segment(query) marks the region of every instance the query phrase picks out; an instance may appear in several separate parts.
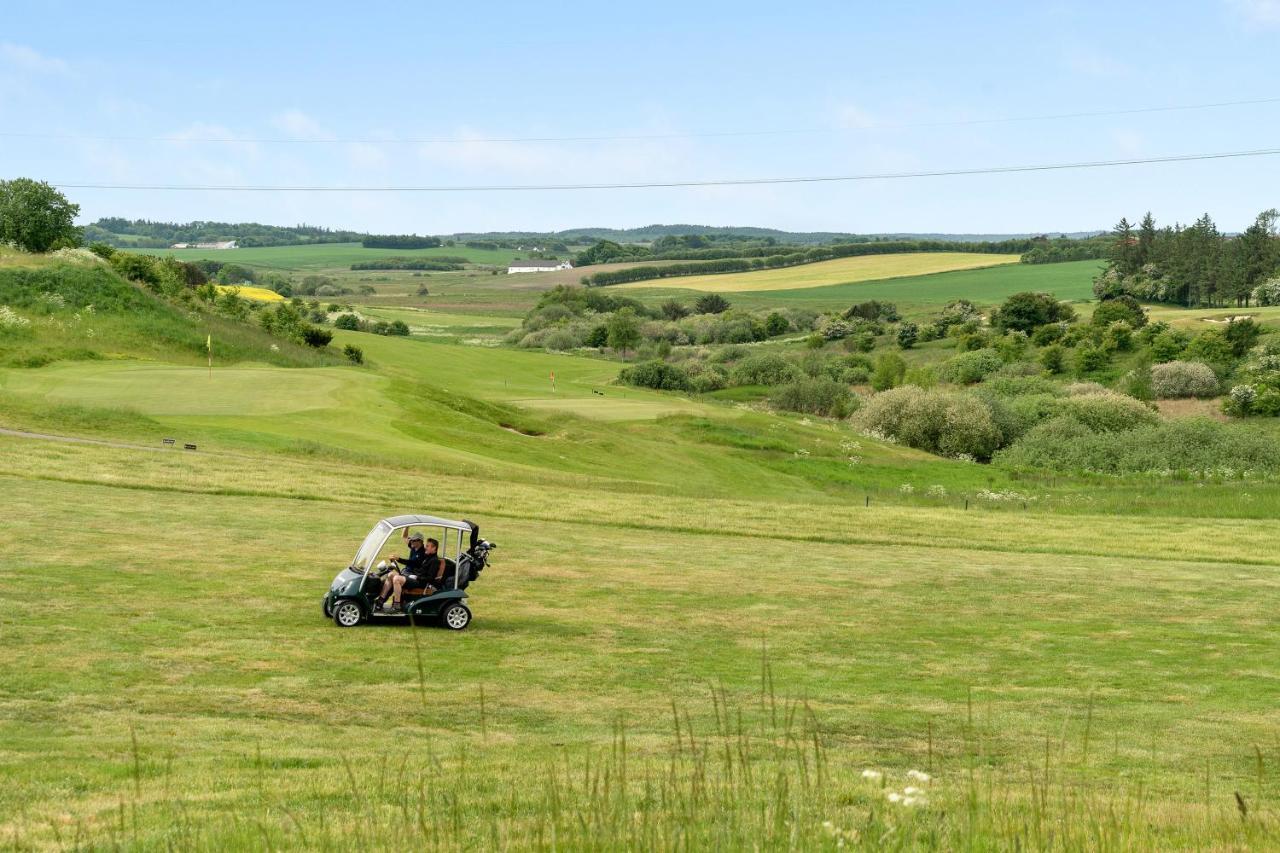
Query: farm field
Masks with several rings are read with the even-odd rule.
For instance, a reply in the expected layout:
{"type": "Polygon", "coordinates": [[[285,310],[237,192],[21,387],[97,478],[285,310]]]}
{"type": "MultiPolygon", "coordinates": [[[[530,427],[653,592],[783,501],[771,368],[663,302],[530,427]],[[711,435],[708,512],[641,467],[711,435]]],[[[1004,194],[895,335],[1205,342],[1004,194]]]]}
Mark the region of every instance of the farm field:
{"type": "Polygon", "coordinates": [[[643,281],[612,285],[614,289],[629,290],[659,287],[666,289],[696,290],[702,292],[733,293],[766,291],[773,292],[924,275],[1018,263],[1020,256],[955,252],[914,253],[858,256],[788,267],[747,272],[675,277],[654,282],[643,281]]]}
{"type": "Polygon", "coordinates": [[[223,250],[191,249],[126,249],[140,253],[172,256],[182,261],[209,260],[246,265],[270,270],[307,273],[334,270],[350,270],[351,264],[393,257],[429,259],[440,257],[466,257],[470,263],[500,265],[504,266],[518,254],[515,250],[499,249],[473,249],[462,246],[444,246],[427,249],[406,249],[364,248],[358,243],[325,243],[293,246],[251,247],[223,250]]]}

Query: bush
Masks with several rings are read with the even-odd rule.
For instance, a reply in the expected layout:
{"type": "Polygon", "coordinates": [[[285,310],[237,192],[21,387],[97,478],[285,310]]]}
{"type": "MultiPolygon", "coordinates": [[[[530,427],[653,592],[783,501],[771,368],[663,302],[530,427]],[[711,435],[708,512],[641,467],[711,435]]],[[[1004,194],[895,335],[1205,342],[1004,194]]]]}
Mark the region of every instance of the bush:
{"type": "Polygon", "coordinates": [[[905,349],[909,349],[913,348],[919,339],[919,326],[915,323],[909,322],[905,322],[900,325],[897,334],[897,342],[900,348],[905,349]]]}
{"type": "Polygon", "coordinates": [[[699,297],[696,301],[694,307],[695,313],[702,314],[719,314],[728,310],[731,306],[730,302],[722,296],[716,293],[708,293],[699,297]]]}
{"type": "Polygon", "coordinates": [[[876,394],[855,417],[863,429],[918,449],[953,457],[967,456],[979,460],[989,459],[1001,443],[1001,434],[992,417],[990,409],[976,397],[959,392],[938,389],[926,390],[910,385],[876,394]]]}
{"type": "Polygon", "coordinates": [[[1173,361],[1154,365],[1151,369],[1151,391],[1157,399],[1169,399],[1194,397],[1201,398],[1217,396],[1219,388],[1218,380],[1212,368],[1202,362],[1182,361],[1173,361]]]}
{"type": "Polygon", "coordinates": [[[1159,422],[1158,414],[1141,401],[1116,392],[1103,390],[1098,392],[1063,398],[1056,403],[1058,413],[1074,420],[1093,432],[1118,432],[1130,430],[1146,425],[1152,425],[1159,422]]]}
{"type": "Polygon", "coordinates": [[[1031,342],[1037,346],[1046,346],[1061,340],[1064,335],[1066,330],[1063,324],[1048,324],[1037,328],[1033,333],[1031,337],[1031,342]]]}
{"type": "Polygon", "coordinates": [[[1190,339],[1187,334],[1166,328],[1150,339],[1150,346],[1153,359],[1158,362],[1165,362],[1173,360],[1180,356],[1186,348],[1190,339]]]}
{"type": "Polygon", "coordinates": [[[853,409],[854,398],[846,385],[826,377],[801,379],[778,387],[770,397],[771,404],[778,409],[809,414],[842,418],[847,416],[853,409]]]}
{"type": "Polygon", "coordinates": [[[777,353],[759,353],[746,357],[734,367],[730,375],[733,385],[779,385],[796,380],[799,376],[800,371],[793,363],[777,353]]]}
{"type": "Polygon", "coordinates": [[[1222,365],[1229,364],[1235,356],[1232,344],[1228,339],[1224,330],[1218,329],[1210,329],[1200,333],[1193,338],[1180,355],[1184,359],[1222,365]]]}
{"type": "Polygon", "coordinates": [[[1082,375],[1094,372],[1104,368],[1110,363],[1110,353],[1102,347],[1090,345],[1084,345],[1077,350],[1075,358],[1075,367],[1077,375],[1082,375]]]}
{"type": "Polygon", "coordinates": [[[976,351],[962,353],[950,359],[942,365],[942,375],[945,380],[955,384],[971,384],[979,382],[1002,367],[1004,362],[996,352],[990,349],[981,349],[976,351]]]}
{"type": "Polygon", "coordinates": [[[335,328],[352,331],[360,330],[360,319],[354,314],[346,313],[340,315],[334,319],[333,324],[335,328]]]}
{"type": "Polygon", "coordinates": [[[1280,305],[1280,276],[1276,276],[1263,282],[1254,288],[1251,295],[1256,304],[1262,307],[1280,305]]]}
{"type": "Polygon", "coordinates": [[[309,326],[302,329],[300,333],[301,342],[309,346],[316,348],[322,348],[327,346],[331,341],[333,336],[330,330],[309,326]]]}
{"type": "Polygon", "coordinates": [[[620,381],[635,386],[663,390],[675,390],[680,391],[689,390],[690,386],[689,376],[683,368],[656,359],[633,365],[622,370],[619,375],[620,381]]]}
{"type": "Polygon", "coordinates": [[[1065,367],[1065,349],[1060,345],[1054,344],[1044,348],[1040,353],[1039,357],[1040,363],[1050,374],[1058,374],[1062,373],[1065,367]]]}
{"type": "Polygon", "coordinates": [[[1147,317],[1145,311],[1137,300],[1128,295],[1121,295],[1116,297],[1102,301],[1095,310],[1090,321],[1091,325],[1102,327],[1109,327],[1112,323],[1121,321],[1127,323],[1132,329],[1139,329],[1147,324],[1147,317]]]}
{"type": "Polygon", "coordinates": [[[991,321],[993,326],[1004,331],[1017,330],[1030,333],[1037,327],[1052,323],[1069,322],[1075,318],[1075,310],[1049,293],[1020,292],[1009,296],[997,310],[992,313],[991,321]]]}
{"type": "Polygon", "coordinates": [[[878,358],[875,365],[875,369],[871,377],[871,386],[878,391],[885,391],[900,385],[905,375],[906,369],[905,361],[899,356],[894,353],[885,353],[878,358]]]}
{"type": "Polygon", "coordinates": [[[1071,418],[1057,418],[1037,426],[1010,447],[1000,452],[994,461],[1003,465],[1046,469],[1065,472],[1079,471],[1109,474],[1169,474],[1180,471],[1196,474],[1243,475],[1247,472],[1262,473],[1280,470],[1280,445],[1248,428],[1222,424],[1206,419],[1182,419],[1149,425],[1123,432],[1095,433],[1071,418]]]}
{"type": "Polygon", "coordinates": [[[785,333],[789,331],[791,327],[790,321],[784,316],[776,312],[769,314],[765,321],[765,330],[769,337],[774,337],[785,333]]]}
{"type": "Polygon", "coordinates": [[[346,344],[343,348],[343,354],[352,364],[363,364],[363,352],[360,347],[350,344],[346,344]]]}

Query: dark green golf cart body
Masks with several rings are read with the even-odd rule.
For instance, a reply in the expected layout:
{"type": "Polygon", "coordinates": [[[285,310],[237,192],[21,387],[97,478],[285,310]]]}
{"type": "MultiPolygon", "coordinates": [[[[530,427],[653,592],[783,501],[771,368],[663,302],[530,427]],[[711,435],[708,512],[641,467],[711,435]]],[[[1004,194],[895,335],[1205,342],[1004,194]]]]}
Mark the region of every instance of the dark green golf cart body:
{"type": "Polygon", "coordinates": [[[493,545],[478,538],[478,528],[473,522],[422,515],[403,515],[381,520],[368,535],[350,565],[337,574],[323,598],[323,612],[340,627],[352,627],[372,619],[400,620],[411,619],[418,624],[435,622],[453,630],[461,630],[470,623],[471,612],[464,602],[468,597],[465,589],[487,563],[487,552],[493,545]],[[384,582],[377,572],[376,558],[393,534],[406,528],[427,529],[439,542],[439,553],[447,568],[444,587],[438,590],[422,589],[405,589],[402,601],[402,612],[384,613],[374,610],[384,582]]]}

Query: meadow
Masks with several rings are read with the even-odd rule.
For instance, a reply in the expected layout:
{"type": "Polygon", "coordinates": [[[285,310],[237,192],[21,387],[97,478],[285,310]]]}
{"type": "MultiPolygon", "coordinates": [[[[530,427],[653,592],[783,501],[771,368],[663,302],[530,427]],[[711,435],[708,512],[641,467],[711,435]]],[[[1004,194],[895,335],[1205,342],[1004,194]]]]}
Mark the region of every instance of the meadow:
{"type": "MultiPolygon", "coordinates": [[[[853,257],[796,266],[747,272],[675,277],[663,280],[661,287],[721,293],[757,292],[761,291],[776,292],[869,281],[909,277],[1018,263],[1020,256],[954,252],[937,252],[876,255],[853,257]]],[[[633,282],[612,286],[622,290],[654,287],[651,282],[633,282]]]]}
{"type": "MultiPolygon", "coordinates": [[[[426,311],[377,303],[358,310],[411,325],[409,339],[337,330],[333,344],[361,346],[363,367],[271,349],[255,330],[218,327],[211,374],[190,320],[165,314],[93,320],[126,343],[112,356],[0,368],[0,532],[0,774],[0,845],[24,849],[478,849],[1255,849],[1277,846],[1277,712],[1280,483],[1262,480],[1044,475],[945,459],[857,434],[848,423],[767,411],[741,402],[615,385],[619,361],[459,343],[515,324],[497,312],[436,310],[432,293],[426,311]],[[405,511],[471,518],[501,547],[471,593],[476,620],[466,632],[380,624],[340,630],[322,616],[319,598],[376,519],[405,511]],[[142,348],[150,323],[182,329],[180,336],[142,348]]],[[[1030,287],[1084,299],[1095,263],[999,268],[732,297],[847,305],[882,293],[918,310],[961,295],[987,302],[1030,287]]],[[[456,306],[497,304],[504,284],[535,300],[538,286],[495,279],[479,297],[459,284],[456,306]]]]}

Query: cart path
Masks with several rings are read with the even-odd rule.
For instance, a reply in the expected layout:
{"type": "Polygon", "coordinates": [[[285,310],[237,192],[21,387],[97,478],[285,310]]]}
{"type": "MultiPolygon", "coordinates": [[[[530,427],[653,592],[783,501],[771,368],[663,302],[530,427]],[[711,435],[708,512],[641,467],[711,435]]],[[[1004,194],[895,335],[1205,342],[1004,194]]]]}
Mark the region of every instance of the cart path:
{"type": "Polygon", "coordinates": [[[133,449],[162,452],[170,448],[114,441],[101,440],[62,435],[39,433],[11,429],[0,427],[0,435],[20,438],[96,445],[128,449],[133,449]]]}

